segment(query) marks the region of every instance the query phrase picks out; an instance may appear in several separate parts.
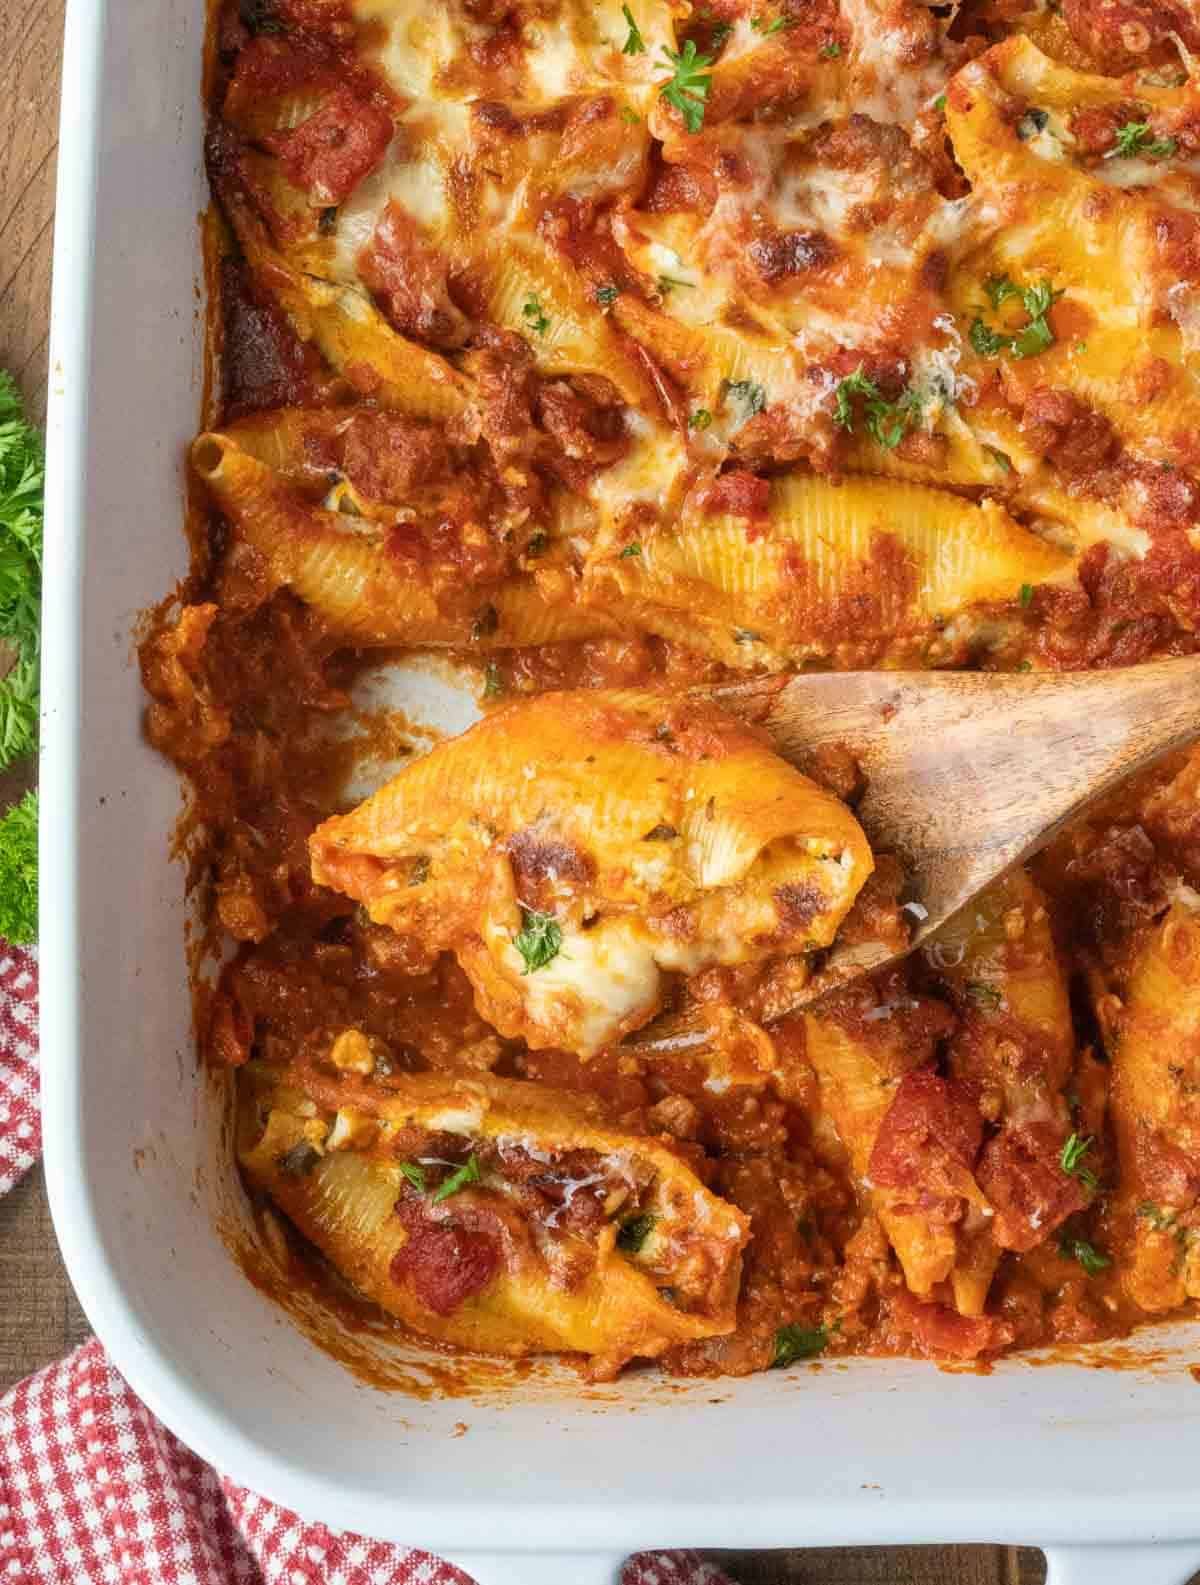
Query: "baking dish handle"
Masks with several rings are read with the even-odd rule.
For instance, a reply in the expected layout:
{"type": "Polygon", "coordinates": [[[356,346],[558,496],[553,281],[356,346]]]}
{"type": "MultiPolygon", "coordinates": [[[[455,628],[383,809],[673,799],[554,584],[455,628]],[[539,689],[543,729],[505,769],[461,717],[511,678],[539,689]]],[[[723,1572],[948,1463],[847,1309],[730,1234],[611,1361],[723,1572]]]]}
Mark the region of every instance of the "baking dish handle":
{"type": "Polygon", "coordinates": [[[446,1554],[440,1555],[463,1571],[477,1585],[618,1585],[626,1556],[619,1554],[554,1552],[556,1553],[446,1554]]]}
{"type": "Polygon", "coordinates": [[[1200,1568],[1200,1542],[1155,1545],[1086,1546],[1044,1549],[1047,1565],[1046,1585],[1185,1585],[1200,1568]]]}

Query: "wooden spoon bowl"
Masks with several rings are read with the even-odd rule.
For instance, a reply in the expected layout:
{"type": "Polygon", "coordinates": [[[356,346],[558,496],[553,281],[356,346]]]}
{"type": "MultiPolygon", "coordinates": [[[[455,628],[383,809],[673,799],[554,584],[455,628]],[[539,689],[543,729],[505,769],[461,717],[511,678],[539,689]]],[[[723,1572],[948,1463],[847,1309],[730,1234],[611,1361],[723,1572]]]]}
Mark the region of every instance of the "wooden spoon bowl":
{"type": "MultiPolygon", "coordinates": [[[[1186,657],[1107,672],[1020,674],[953,672],[812,673],[735,685],[715,691],[714,698],[742,717],[767,727],[780,754],[803,769],[821,747],[842,743],[856,756],[869,783],[856,812],[875,850],[894,852],[905,866],[919,924],[912,935],[914,948],[1010,867],[1027,860],[1097,799],[1166,754],[1200,739],[1200,657],[1186,657]]],[[[894,954],[876,947],[842,955],[842,967],[864,971],[888,961],[894,954]]]]}

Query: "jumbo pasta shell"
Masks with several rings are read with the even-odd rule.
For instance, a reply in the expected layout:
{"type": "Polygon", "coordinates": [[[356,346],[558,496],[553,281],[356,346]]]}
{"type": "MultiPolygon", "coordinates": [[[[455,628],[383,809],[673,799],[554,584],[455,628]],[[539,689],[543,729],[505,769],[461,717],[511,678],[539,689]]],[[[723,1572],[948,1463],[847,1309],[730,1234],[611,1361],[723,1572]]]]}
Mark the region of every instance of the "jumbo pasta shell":
{"type": "Polygon", "coordinates": [[[345,1088],[310,1075],[274,1074],[264,1067],[244,1079],[238,1160],[252,1185],[266,1192],[359,1289],[414,1330],[473,1350],[515,1355],[561,1349],[589,1354],[596,1374],[611,1375],[630,1357],[653,1357],[675,1343],[731,1332],[748,1223],[741,1213],[706,1190],[679,1157],[652,1140],[611,1127],[598,1107],[576,1096],[514,1081],[419,1074],[354,1094],[355,1137],[339,1147],[334,1111],[347,1100],[345,1088]],[[442,1198],[421,1180],[448,1173],[427,1158],[449,1148],[476,1165],[468,1183],[442,1198]],[[449,1247],[478,1256],[482,1238],[485,1264],[473,1291],[452,1272],[439,1289],[435,1265],[449,1247]],[[576,1195],[592,1191],[595,1204],[584,1219],[567,1215],[576,1195]],[[292,1098],[297,1092],[311,1098],[302,1111],[292,1098]],[[413,1239],[425,1241],[405,1259],[404,1251],[413,1239]]]}

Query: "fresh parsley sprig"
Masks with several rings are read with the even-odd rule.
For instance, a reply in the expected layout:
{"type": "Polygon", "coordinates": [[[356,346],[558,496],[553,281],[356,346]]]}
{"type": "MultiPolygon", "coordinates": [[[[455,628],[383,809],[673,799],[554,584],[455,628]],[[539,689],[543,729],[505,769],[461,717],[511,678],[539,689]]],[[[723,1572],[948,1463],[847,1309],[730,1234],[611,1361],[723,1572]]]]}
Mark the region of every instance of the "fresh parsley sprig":
{"type": "Polygon", "coordinates": [[[695,134],[700,131],[703,124],[707,99],[713,75],[706,69],[713,64],[714,57],[698,53],[694,39],[686,39],[680,52],[663,49],[664,63],[674,74],[660,89],[661,96],[679,112],[689,133],[695,134]]]}
{"type": "Polygon", "coordinates": [[[37,838],[38,804],[37,794],[31,791],[0,820],[0,937],[15,945],[31,945],[38,939],[38,842],[37,838]]]}
{"type": "MultiPolygon", "coordinates": [[[[6,651],[12,666],[0,682],[0,769],[37,750],[39,711],[41,569],[43,540],[44,453],[40,436],[25,420],[22,402],[13,379],[0,370],[0,651],[6,651]]],[[[0,821],[0,935],[13,944],[28,945],[36,941],[38,926],[37,895],[38,854],[37,839],[38,801],[35,792],[28,792],[0,821]]]]}
{"type": "Polygon", "coordinates": [[[16,660],[0,685],[0,769],[37,749],[39,703],[40,610],[43,519],[44,455],[40,436],[26,423],[19,394],[11,376],[0,370],[0,636],[16,660]]]}

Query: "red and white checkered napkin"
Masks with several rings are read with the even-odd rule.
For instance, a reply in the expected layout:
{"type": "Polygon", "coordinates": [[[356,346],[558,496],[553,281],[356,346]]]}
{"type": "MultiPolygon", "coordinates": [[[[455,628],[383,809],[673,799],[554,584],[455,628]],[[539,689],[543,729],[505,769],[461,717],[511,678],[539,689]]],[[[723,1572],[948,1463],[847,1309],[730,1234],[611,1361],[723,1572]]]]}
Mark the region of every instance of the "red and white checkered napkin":
{"type": "Polygon", "coordinates": [[[0,1195],[10,1189],[37,1159],[41,1149],[40,1113],[38,1099],[38,989],[36,949],[13,948],[0,941],[0,1195]]]}
{"type": "MultiPolygon", "coordinates": [[[[303,1522],[294,1514],[224,1479],[190,1452],[145,1408],[110,1364],[97,1340],[18,1385],[0,1404],[0,1579],[7,1585],[279,1585],[469,1585],[461,1571],[426,1553],[303,1522]]],[[[731,1585],[724,1573],[691,1552],[641,1554],[626,1565],[622,1585],[731,1585]]]]}
{"type": "MultiPolygon", "coordinates": [[[[96,1340],[23,1382],[0,1401],[0,1585],[468,1585],[467,1575],[427,1553],[305,1523],[298,1516],[225,1479],[187,1450],[146,1408],[114,1369],[96,1340]]],[[[40,1153],[37,1060],[37,954],[0,944],[0,1194],[10,1189],[40,1153]]],[[[622,1585],[731,1585],[722,1572],[690,1552],[642,1554],[627,1563],[622,1585]]]]}

